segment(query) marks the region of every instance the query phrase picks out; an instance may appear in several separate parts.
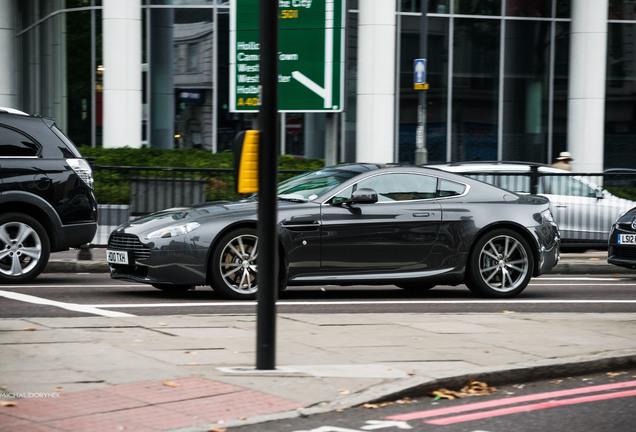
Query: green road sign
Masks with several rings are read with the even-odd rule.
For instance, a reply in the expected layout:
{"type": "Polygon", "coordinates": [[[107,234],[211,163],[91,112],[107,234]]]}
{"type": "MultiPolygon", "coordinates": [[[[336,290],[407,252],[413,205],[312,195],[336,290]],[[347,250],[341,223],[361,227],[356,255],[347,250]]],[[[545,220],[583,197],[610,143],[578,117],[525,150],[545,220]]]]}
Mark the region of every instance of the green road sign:
{"type": "MultiPolygon", "coordinates": [[[[345,0],[279,0],[279,37],[278,88],[279,112],[293,112],[342,111],[344,96],[344,30],[345,0]]],[[[230,111],[235,112],[255,112],[259,110],[259,25],[258,20],[259,0],[231,0],[230,60],[230,111]]]]}

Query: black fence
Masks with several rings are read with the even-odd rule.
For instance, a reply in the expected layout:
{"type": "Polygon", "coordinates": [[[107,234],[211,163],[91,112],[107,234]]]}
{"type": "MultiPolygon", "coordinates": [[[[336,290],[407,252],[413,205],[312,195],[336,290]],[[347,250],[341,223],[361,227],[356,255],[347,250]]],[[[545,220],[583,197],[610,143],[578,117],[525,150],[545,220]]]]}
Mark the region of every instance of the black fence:
{"type": "MultiPolygon", "coordinates": [[[[565,243],[585,245],[601,245],[606,242],[610,227],[620,213],[636,205],[636,170],[623,170],[601,173],[565,173],[561,174],[543,173],[536,168],[529,171],[507,172],[477,171],[463,172],[462,174],[517,192],[545,195],[551,199],[553,213],[559,225],[565,243]]],[[[95,181],[95,191],[99,206],[99,228],[93,244],[97,246],[105,245],[111,231],[118,225],[136,216],[167,208],[200,202],[237,199],[241,196],[236,189],[233,169],[173,168],[98,166],[93,166],[95,181]]],[[[304,172],[294,170],[280,170],[279,181],[304,172]]]]}

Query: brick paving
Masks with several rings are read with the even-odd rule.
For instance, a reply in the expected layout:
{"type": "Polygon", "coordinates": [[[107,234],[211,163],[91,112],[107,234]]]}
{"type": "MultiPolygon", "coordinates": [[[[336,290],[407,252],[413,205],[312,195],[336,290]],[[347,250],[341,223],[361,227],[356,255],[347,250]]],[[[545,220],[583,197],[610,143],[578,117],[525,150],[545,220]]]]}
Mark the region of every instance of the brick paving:
{"type": "Polygon", "coordinates": [[[16,400],[15,405],[2,407],[0,411],[0,432],[42,432],[65,431],[110,432],[114,431],[151,432],[164,431],[204,424],[224,424],[227,420],[244,418],[302,408],[300,403],[269,394],[199,377],[184,377],[174,379],[133,383],[61,394],[59,398],[33,398],[16,400]]]}

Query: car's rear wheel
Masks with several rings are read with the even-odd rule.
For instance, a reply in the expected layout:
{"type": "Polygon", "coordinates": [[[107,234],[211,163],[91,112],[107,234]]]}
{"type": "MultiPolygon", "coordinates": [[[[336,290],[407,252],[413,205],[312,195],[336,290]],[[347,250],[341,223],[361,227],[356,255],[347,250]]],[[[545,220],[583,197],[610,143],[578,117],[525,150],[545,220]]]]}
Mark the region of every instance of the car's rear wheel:
{"type": "Polygon", "coordinates": [[[466,278],[466,283],[469,289],[477,294],[482,296],[503,298],[516,296],[523,291],[529,282],[533,271],[534,261],[531,249],[527,242],[521,235],[510,229],[497,229],[485,234],[476,243],[468,263],[466,278]]]}
{"type": "Polygon", "coordinates": [[[0,216],[0,283],[22,283],[30,281],[37,277],[44,270],[50,255],[50,240],[43,226],[32,217],[19,213],[9,213],[0,216]]]}
{"type": "Polygon", "coordinates": [[[250,228],[242,228],[225,234],[219,241],[213,253],[211,265],[212,287],[221,297],[234,299],[254,299],[258,290],[257,277],[258,239],[256,229],[250,228]]]}

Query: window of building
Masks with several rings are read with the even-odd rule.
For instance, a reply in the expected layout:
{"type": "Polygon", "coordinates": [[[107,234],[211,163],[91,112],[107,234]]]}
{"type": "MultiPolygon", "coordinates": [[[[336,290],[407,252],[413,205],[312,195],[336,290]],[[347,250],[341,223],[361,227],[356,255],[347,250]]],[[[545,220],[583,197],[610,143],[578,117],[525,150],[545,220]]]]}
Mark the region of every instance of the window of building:
{"type": "Polygon", "coordinates": [[[633,148],[636,141],[636,53],[633,49],[633,42],[636,38],[636,24],[630,23],[609,23],[608,28],[608,41],[605,115],[605,168],[631,168],[636,167],[636,153],[633,148]]]}
{"type": "Polygon", "coordinates": [[[503,160],[514,160],[540,162],[546,162],[549,99],[550,87],[550,45],[551,27],[549,21],[534,21],[508,20],[505,27],[505,37],[503,110],[503,160]]]}
{"type": "Polygon", "coordinates": [[[454,14],[479,15],[501,15],[501,0],[454,0],[454,14]]]}
{"type": "Polygon", "coordinates": [[[456,19],[454,26],[452,89],[452,112],[450,120],[452,124],[452,143],[450,161],[498,160],[498,105],[500,30],[500,21],[477,19],[456,19]]]}

